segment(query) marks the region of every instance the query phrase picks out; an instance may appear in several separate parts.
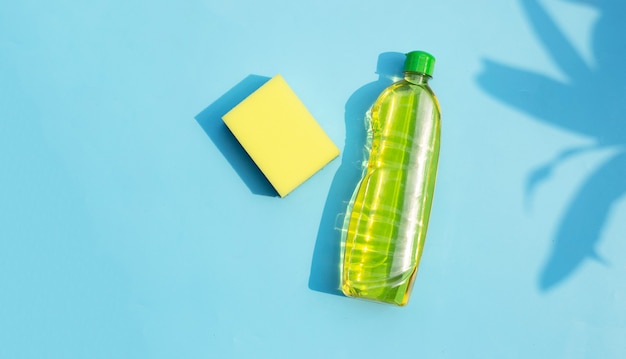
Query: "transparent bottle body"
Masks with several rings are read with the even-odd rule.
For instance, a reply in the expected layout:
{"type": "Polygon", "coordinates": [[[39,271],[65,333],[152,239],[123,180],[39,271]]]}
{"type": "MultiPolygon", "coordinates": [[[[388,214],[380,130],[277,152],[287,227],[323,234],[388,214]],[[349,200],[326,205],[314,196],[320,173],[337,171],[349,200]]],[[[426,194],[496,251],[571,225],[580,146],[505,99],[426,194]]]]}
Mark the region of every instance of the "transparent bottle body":
{"type": "Polygon", "coordinates": [[[414,73],[407,73],[404,79],[388,87],[375,102],[371,111],[371,147],[366,169],[353,197],[344,227],[345,238],[341,278],[342,290],[345,295],[401,305],[407,303],[424,245],[433,196],[439,155],[440,123],[440,111],[438,101],[427,83],[428,77],[414,73]]]}

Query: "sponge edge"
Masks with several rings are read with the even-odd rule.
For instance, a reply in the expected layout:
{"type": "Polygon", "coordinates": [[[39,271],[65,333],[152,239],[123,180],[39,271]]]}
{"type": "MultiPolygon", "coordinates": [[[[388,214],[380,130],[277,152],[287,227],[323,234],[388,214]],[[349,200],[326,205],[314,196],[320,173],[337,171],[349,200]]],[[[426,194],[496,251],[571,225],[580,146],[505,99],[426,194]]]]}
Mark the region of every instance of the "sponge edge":
{"type": "Polygon", "coordinates": [[[276,190],[280,196],[284,197],[339,155],[339,150],[319,125],[281,75],[276,75],[226,114],[222,117],[224,122],[276,190]]]}

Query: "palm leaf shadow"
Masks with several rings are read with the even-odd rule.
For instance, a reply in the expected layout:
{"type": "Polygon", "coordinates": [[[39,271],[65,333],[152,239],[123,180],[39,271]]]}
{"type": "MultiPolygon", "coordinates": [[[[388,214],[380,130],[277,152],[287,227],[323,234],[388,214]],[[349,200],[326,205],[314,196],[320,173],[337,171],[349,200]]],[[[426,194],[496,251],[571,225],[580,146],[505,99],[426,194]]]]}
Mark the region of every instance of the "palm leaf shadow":
{"type": "Polygon", "coordinates": [[[541,121],[562,129],[589,137],[595,143],[591,146],[566,149],[546,164],[539,166],[528,175],[525,191],[526,201],[531,197],[536,187],[548,180],[556,167],[565,161],[594,148],[619,145],[617,153],[587,178],[578,192],[574,195],[557,228],[551,251],[538,279],[538,287],[545,292],[561,283],[577,270],[586,259],[599,259],[596,248],[611,208],[626,192],[626,152],[623,147],[626,143],[623,115],[626,111],[623,98],[626,81],[619,59],[626,60],[626,48],[606,39],[624,32],[624,4],[607,0],[594,3],[602,13],[595,26],[593,47],[598,67],[591,69],[536,0],[522,0],[522,6],[537,36],[552,59],[568,78],[565,83],[540,74],[485,60],[483,72],[477,78],[478,85],[486,92],[503,102],[541,121]]]}

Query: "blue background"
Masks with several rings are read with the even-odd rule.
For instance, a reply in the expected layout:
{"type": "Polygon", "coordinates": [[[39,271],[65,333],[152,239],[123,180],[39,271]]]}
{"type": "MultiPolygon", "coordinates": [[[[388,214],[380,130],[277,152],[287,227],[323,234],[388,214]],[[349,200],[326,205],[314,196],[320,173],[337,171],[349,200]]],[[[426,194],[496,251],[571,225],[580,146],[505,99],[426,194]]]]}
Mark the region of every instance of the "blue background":
{"type": "Polygon", "coordinates": [[[19,0],[0,3],[0,358],[366,358],[389,357],[448,358],[626,358],[626,136],[625,5],[619,0],[419,1],[136,1],[102,0],[84,2],[19,0]],[[351,299],[335,294],[340,214],[353,188],[362,150],[362,114],[398,66],[398,53],[416,49],[429,51],[438,58],[432,86],[441,101],[443,128],[439,176],[427,243],[410,304],[402,308],[351,299]],[[219,116],[276,73],[282,74],[343,154],[285,198],[278,198],[222,124],[219,116]]]}

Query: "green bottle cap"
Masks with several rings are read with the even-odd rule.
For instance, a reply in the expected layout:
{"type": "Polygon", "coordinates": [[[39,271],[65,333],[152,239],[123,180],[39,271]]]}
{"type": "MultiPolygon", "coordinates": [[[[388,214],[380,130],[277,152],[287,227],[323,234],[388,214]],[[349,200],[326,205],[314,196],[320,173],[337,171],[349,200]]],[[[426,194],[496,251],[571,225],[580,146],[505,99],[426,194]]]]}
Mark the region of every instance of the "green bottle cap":
{"type": "Polygon", "coordinates": [[[406,57],[404,65],[404,71],[421,73],[426,75],[432,77],[435,63],[435,59],[433,55],[423,51],[413,51],[406,54],[406,57]]]}

